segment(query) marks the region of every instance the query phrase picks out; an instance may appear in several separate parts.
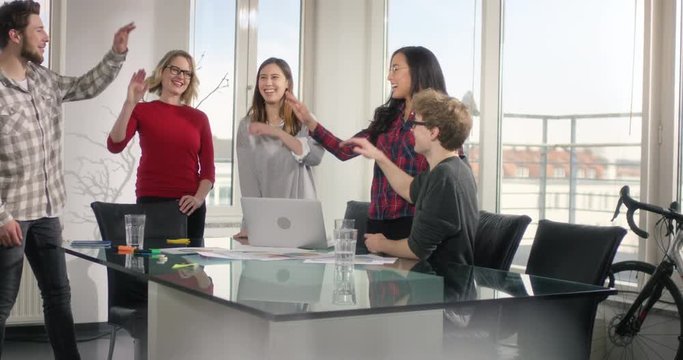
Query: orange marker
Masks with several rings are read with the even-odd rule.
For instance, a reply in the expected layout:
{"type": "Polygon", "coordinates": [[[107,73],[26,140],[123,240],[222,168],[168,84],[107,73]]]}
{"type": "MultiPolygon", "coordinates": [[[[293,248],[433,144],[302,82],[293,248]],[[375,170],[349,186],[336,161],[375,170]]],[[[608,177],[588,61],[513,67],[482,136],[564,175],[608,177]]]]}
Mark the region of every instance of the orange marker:
{"type": "Polygon", "coordinates": [[[134,252],[134,248],[132,246],[124,245],[119,245],[118,248],[118,252],[123,253],[132,253],[134,252]]]}

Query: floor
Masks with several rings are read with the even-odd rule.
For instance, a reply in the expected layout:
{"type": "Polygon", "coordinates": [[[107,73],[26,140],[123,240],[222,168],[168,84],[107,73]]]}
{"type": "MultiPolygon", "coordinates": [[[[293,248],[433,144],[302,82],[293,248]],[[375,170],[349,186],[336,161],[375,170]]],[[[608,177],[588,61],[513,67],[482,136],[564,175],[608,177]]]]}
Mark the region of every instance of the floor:
{"type": "MultiPolygon", "coordinates": [[[[2,356],[2,360],[53,359],[52,349],[44,337],[34,335],[30,336],[23,334],[12,334],[11,329],[8,329],[2,356]]],[[[109,333],[103,330],[77,330],[79,352],[83,360],[98,359],[106,359],[109,347],[109,333]]],[[[133,339],[123,330],[119,330],[117,337],[113,359],[118,360],[128,360],[133,359],[133,339]]]]}

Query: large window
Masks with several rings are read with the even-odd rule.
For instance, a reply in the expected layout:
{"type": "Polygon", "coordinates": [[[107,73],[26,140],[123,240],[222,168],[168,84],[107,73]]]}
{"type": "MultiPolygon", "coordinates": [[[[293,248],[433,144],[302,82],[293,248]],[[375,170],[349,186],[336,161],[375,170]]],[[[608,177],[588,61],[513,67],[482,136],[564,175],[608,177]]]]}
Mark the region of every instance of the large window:
{"type": "Polygon", "coordinates": [[[197,62],[197,72],[200,83],[198,102],[194,105],[206,113],[210,121],[213,137],[216,172],[216,180],[213,189],[206,199],[207,206],[227,206],[232,204],[232,193],[233,155],[232,151],[234,102],[235,90],[234,86],[235,66],[235,36],[236,0],[206,1],[197,0],[195,4],[194,14],[193,55],[197,62]]]}
{"type": "MultiPolygon", "coordinates": [[[[479,161],[478,163],[479,121],[477,106],[479,96],[481,64],[481,2],[476,0],[432,0],[421,2],[417,7],[415,1],[407,0],[388,0],[386,64],[390,61],[391,54],[397,49],[404,46],[423,46],[429,49],[435,54],[441,65],[449,95],[464,101],[473,110],[474,126],[465,147],[465,152],[468,156],[475,176],[478,176],[479,161]]],[[[390,93],[388,83],[386,93],[388,98],[390,93]]]]}
{"type": "Polygon", "coordinates": [[[194,5],[192,50],[198,64],[197,72],[200,80],[199,99],[195,105],[207,114],[210,120],[213,136],[216,170],[216,181],[213,189],[207,197],[207,205],[211,207],[225,207],[233,205],[235,197],[235,187],[239,186],[238,179],[234,178],[233,136],[237,122],[246,115],[255,86],[256,70],[259,64],[268,57],[277,57],[285,59],[292,69],[295,82],[294,93],[297,94],[299,73],[300,33],[300,19],[301,7],[300,0],[289,0],[285,1],[267,0],[254,1],[244,0],[195,0],[194,5]],[[246,44],[244,53],[236,53],[237,42],[246,44]],[[252,58],[248,48],[256,44],[257,51],[256,58],[252,58]],[[237,62],[247,66],[236,67],[237,62]],[[247,104],[244,106],[235,106],[235,104],[247,104]]]}
{"type": "MultiPolygon", "coordinates": [[[[500,212],[527,214],[534,219],[518,252],[514,264],[525,265],[529,248],[535,232],[535,223],[540,219],[595,225],[609,225],[621,186],[630,185],[632,194],[637,197],[640,191],[640,177],[643,52],[643,1],[608,0],[596,2],[590,0],[568,1],[520,0],[504,2],[502,80],[502,158],[500,212]]],[[[637,238],[629,233],[622,245],[616,259],[637,258],[637,238]]],[[[618,224],[625,225],[625,218],[621,217],[618,224]]]]}
{"type": "MultiPolygon", "coordinates": [[[[51,26],[51,0],[37,0],[36,2],[40,4],[40,17],[43,23],[46,32],[51,36],[50,30],[51,26]]],[[[50,68],[50,43],[49,41],[44,53],[44,60],[43,65],[50,68]]]]}
{"type": "Polygon", "coordinates": [[[289,65],[292,71],[294,80],[294,88],[290,90],[295,94],[298,94],[299,84],[300,42],[301,5],[299,0],[259,0],[259,7],[257,24],[258,26],[257,63],[257,67],[266,59],[272,57],[280,58],[286,61],[289,65]]]}

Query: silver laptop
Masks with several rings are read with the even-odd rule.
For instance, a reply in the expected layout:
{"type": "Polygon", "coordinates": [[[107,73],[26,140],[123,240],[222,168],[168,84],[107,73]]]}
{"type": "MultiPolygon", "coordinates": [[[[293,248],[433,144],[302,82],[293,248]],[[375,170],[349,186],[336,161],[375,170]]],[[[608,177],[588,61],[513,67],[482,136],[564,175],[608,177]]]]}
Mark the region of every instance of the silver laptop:
{"type": "Polygon", "coordinates": [[[241,201],[244,218],[247,228],[249,245],[258,246],[316,249],[327,249],[328,245],[325,230],[321,204],[318,200],[242,197],[241,201]]]}

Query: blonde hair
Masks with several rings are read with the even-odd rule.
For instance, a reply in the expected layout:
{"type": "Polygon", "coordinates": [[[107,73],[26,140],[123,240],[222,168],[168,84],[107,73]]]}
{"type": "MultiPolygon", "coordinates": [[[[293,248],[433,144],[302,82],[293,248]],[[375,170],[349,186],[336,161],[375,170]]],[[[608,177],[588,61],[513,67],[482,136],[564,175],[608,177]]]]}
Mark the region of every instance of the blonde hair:
{"type": "Polygon", "coordinates": [[[193,100],[197,98],[198,92],[199,80],[196,73],[195,64],[192,56],[184,50],[171,50],[165,54],[159,62],[151,75],[145,80],[149,87],[149,92],[161,95],[162,89],[162,73],[165,68],[169,66],[172,61],[177,57],[182,57],[186,59],[190,65],[190,70],[192,73],[188,87],[181,96],[181,104],[190,105],[193,100]]]}

